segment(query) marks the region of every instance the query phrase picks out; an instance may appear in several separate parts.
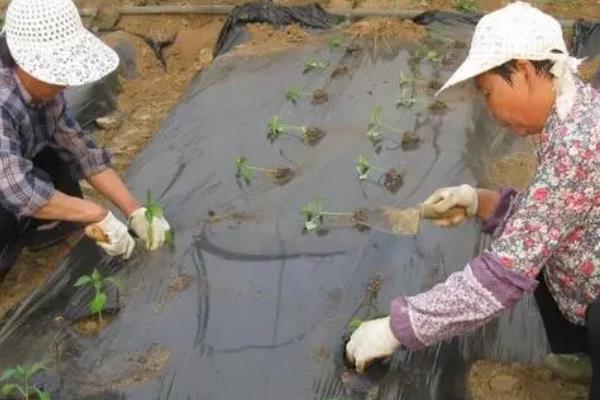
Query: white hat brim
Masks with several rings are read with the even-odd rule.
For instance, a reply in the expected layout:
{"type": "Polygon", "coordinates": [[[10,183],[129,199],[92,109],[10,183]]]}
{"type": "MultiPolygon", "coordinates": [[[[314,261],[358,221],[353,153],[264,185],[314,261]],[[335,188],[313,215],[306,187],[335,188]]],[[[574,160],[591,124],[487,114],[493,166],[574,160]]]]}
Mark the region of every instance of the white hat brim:
{"type": "Polygon", "coordinates": [[[74,45],[59,48],[43,47],[33,48],[21,45],[16,41],[12,39],[11,35],[7,35],[7,43],[12,56],[17,64],[26,72],[35,78],[46,83],[63,86],[78,86],[97,81],[115,70],[119,64],[118,54],[89,31],[82,29],[74,45]]]}
{"type": "Polygon", "coordinates": [[[439,96],[444,91],[451,87],[475,77],[483,73],[510,61],[511,60],[502,58],[482,60],[471,56],[468,56],[465,60],[446,82],[442,87],[435,95],[435,97],[439,96]]]}

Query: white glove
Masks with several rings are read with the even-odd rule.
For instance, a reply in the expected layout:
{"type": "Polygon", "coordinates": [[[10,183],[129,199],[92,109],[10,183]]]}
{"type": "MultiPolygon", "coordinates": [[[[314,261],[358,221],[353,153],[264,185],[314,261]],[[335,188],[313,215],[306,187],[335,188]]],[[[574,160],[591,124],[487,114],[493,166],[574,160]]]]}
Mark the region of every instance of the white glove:
{"type": "Polygon", "coordinates": [[[400,342],[396,338],[391,330],[390,323],[390,317],[387,317],[364,322],[355,330],[346,346],[346,356],[349,362],[355,365],[356,371],[360,373],[373,362],[379,359],[389,356],[400,346],[400,342]]]}
{"type": "Polygon", "coordinates": [[[147,250],[155,250],[162,246],[165,242],[167,234],[171,229],[170,225],[163,216],[156,215],[152,216],[152,222],[148,221],[146,214],[147,209],[144,206],[134,211],[131,215],[129,221],[129,225],[133,230],[144,242],[147,250]]]}
{"type": "Polygon", "coordinates": [[[98,227],[103,231],[108,240],[107,242],[96,241],[96,243],[106,251],[110,256],[121,256],[125,259],[129,258],[135,246],[135,241],[128,232],[127,226],[119,220],[109,211],[106,217],[101,221],[95,224],[98,227]]]}
{"type": "Polygon", "coordinates": [[[442,214],[456,207],[463,207],[466,211],[466,215],[455,215],[450,218],[445,218],[433,219],[432,222],[437,225],[447,227],[457,225],[465,221],[469,217],[476,215],[478,208],[478,195],[476,190],[469,185],[463,184],[463,185],[438,189],[429,197],[425,200],[424,204],[431,205],[436,212],[442,214]]]}

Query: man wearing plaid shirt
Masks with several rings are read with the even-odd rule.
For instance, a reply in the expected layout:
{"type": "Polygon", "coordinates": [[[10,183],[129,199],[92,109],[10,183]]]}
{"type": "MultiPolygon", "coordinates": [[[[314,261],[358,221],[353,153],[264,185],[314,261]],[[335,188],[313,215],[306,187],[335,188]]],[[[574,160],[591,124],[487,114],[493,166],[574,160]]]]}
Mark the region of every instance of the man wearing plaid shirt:
{"type": "Polygon", "coordinates": [[[170,226],[163,217],[155,217],[150,223],[145,217],[146,209],[137,201],[111,166],[109,152],[97,147],[93,139],[82,132],[76,121],[69,115],[63,93],[64,87],[80,85],[96,81],[115,70],[119,61],[116,53],[83,28],[77,9],[71,0],[13,0],[8,7],[3,33],[0,37],[0,282],[14,264],[23,248],[34,250],[52,245],[81,230],[84,225],[93,224],[103,232],[102,239],[97,243],[110,255],[128,258],[136,244],[128,229],[130,229],[143,241],[148,249],[153,250],[163,245],[170,226]],[[79,183],[84,178],[128,217],[128,227],[103,206],[83,198],[79,183]]]}

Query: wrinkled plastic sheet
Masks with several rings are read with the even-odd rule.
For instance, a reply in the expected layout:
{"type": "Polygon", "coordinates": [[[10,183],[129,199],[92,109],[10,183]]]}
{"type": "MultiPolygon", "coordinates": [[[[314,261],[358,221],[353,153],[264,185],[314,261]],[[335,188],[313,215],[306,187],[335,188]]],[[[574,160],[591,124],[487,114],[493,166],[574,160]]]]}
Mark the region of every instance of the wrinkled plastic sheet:
{"type": "MultiPolygon", "coordinates": [[[[474,333],[413,353],[401,351],[362,380],[349,372],[341,354],[351,318],[369,319],[387,311],[390,300],[399,293],[412,294],[425,290],[462,267],[488,243],[473,222],[449,231],[424,224],[418,236],[395,236],[376,231],[364,232],[341,226],[320,237],[303,234],[299,207],[313,198],[321,197],[330,211],[344,211],[366,206],[410,205],[421,201],[436,188],[464,182],[474,184],[485,180],[483,163],[515,145],[509,138],[504,146],[495,146],[499,137],[511,137],[494,125],[480,101],[466,101],[468,88],[448,99],[449,112],[441,117],[430,114],[419,118],[412,109],[396,108],[399,71],[408,69],[408,45],[400,43],[394,56],[376,57],[367,40],[358,42],[361,50],[350,53],[328,49],[322,36],[308,45],[264,57],[230,54],[220,57],[191,83],[186,95],[127,173],[128,185],[141,197],[149,188],[157,197],[176,233],[175,245],[150,254],[139,250],[126,262],[110,259],[85,239],[71,253],[50,282],[16,310],[0,326],[0,367],[43,359],[51,369],[44,382],[58,399],[363,399],[373,395],[374,384],[378,399],[464,399],[464,375],[471,362],[481,357],[510,362],[539,361],[548,348],[534,300],[529,295],[513,309],[474,333]],[[77,295],[72,282],[97,267],[106,275],[115,274],[121,283],[121,312],[96,338],[80,337],[62,317],[77,295]],[[417,149],[406,152],[390,143],[375,157],[365,136],[370,109],[381,104],[385,122],[401,129],[417,129],[423,140],[417,149]],[[260,179],[241,189],[234,179],[234,159],[243,153],[251,163],[263,166],[293,164],[298,173],[290,183],[281,187],[260,179]],[[358,184],[353,166],[359,153],[367,154],[377,166],[405,166],[405,182],[396,196],[373,184],[358,184]],[[320,125],[328,134],[314,149],[288,137],[270,145],[265,138],[265,123],[276,113],[289,123],[320,125]],[[326,74],[302,74],[304,58],[316,55],[349,66],[349,74],[333,80],[326,74]],[[285,101],[283,92],[294,83],[308,91],[325,87],[330,102],[316,107],[306,101],[294,106],[285,101]],[[148,360],[158,347],[169,353],[168,362],[154,369],[148,360]],[[173,285],[180,277],[189,277],[188,285],[173,285]]],[[[433,23],[430,29],[448,29],[454,39],[469,41],[472,26],[459,23],[449,26],[433,23]]],[[[463,49],[453,65],[437,71],[423,63],[421,72],[430,77],[446,78],[465,54],[463,49]]]]}

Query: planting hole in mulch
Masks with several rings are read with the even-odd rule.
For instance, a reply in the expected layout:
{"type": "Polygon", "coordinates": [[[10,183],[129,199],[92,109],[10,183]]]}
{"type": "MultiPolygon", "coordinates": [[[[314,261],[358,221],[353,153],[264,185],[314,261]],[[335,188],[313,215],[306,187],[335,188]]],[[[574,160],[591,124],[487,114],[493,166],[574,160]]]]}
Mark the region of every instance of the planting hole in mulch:
{"type": "Polygon", "coordinates": [[[438,100],[429,105],[429,110],[435,115],[443,115],[447,113],[448,109],[448,108],[447,104],[443,102],[438,100]]]}
{"type": "Polygon", "coordinates": [[[281,167],[270,171],[269,175],[273,182],[279,185],[285,185],[293,179],[294,175],[294,169],[287,167],[281,167]]]}
{"type": "Polygon", "coordinates": [[[366,224],[367,220],[367,216],[366,209],[362,208],[360,208],[355,210],[352,217],[352,221],[356,224],[354,226],[358,231],[362,232],[370,230],[370,227],[366,224]]]}
{"type": "Polygon", "coordinates": [[[386,172],[384,179],[384,185],[386,189],[392,193],[396,193],[402,185],[403,181],[402,175],[394,169],[391,169],[386,172]]]}
{"type": "Polygon", "coordinates": [[[322,129],[314,126],[311,126],[307,128],[305,135],[305,140],[308,145],[312,146],[316,146],[326,134],[322,129]]]}
{"type": "Polygon", "coordinates": [[[315,105],[319,105],[323,104],[327,102],[329,98],[327,92],[326,92],[322,89],[318,89],[313,92],[313,94],[311,104],[315,105]]]}
{"type": "Polygon", "coordinates": [[[420,142],[420,137],[413,131],[407,131],[403,133],[401,141],[401,146],[403,150],[413,150],[417,148],[420,142]]]}
{"type": "Polygon", "coordinates": [[[73,325],[74,329],[81,335],[87,337],[92,337],[96,336],[114,320],[117,314],[103,314],[101,321],[96,314],[76,321],[73,325]]]}
{"type": "Polygon", "coordinates": [[[335,79],[344,75],[348,74],[349,70],[347,66],[343,65],[339,65],[335,67],[331,74],[331,79],[335,79]]]}

